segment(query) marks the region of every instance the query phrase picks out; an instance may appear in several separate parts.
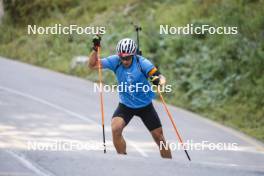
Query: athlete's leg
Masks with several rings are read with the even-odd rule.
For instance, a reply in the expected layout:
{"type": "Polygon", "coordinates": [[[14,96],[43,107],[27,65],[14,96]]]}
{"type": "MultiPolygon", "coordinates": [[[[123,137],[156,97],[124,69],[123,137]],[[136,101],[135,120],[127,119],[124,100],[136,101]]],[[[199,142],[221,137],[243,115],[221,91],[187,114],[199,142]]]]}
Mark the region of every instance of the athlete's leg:
{"type": "Polygon", "coordinates": [[[164,158],[172,158],[171,152],[169,147],[167,147],[165,139],[163,133],[162,127],[158,127],[160,128],[157,128],[151,131],[151,134],[153,138],[158,146],[160,151],[160,155],[164,158]],[[160,145],[163,143],[165,145],[160,145]]]}
{"type": "Polygon", "coordinates": [[[113,117],[112,120],[111,124],[112,132],[113,143],[116,149],[117,153],[122,154],[126,154],[126,143],[122,135],[122,132],[124,128],[126,125],[126,124],[123,118],[119,117],[113,117]]]}
{"type": "Polygon", "coordinates": [[[169,148],[167,149],[163,146],[165,145],[166,147],[166,142],[164,137],[162,128],[160,120],[158,115],[152,103],[147,106],[141,109],[137,114],[139,116],[140,116],[143,122],[150,132],[153,138],[158,146],[159,148],[161,142],[164,142],[164,145],[161,146],[164,148],[160,148],[160,153],[163,158],[172,158],[170,149],[169,148]]]}
{"type": "Polygon", "coordinates": [[[120,103],[119,104],[113,115],[111,126],[112,130],[113,143],[116,149],[117,153],[122,154],[126,154],[126,143],[122,135],[122,132],[124,128],[129,122],[132,118],[133,117],[133,113],[131,109],[120,103]]]}

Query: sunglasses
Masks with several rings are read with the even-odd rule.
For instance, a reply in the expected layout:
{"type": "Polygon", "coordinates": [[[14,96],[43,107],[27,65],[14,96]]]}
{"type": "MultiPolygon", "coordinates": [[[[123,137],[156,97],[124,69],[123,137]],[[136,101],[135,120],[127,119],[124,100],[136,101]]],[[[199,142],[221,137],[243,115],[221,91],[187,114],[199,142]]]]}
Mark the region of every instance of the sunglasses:
{"type": "Polygon", "coordinates": [[[120,57],[120,59],[124,61],[128,61],[132,59],[132,57],[130,56],[126,56],[124,57],[120,57]]]}

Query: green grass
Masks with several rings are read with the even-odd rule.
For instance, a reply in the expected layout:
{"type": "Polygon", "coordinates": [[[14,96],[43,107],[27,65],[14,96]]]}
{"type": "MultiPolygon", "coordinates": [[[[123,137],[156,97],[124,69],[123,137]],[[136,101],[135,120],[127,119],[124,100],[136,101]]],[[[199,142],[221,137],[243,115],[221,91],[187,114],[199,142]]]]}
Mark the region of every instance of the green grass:
{"type": "MultiPolygon", "coordinates": [[[[17,0],[14,4],[10,3],[6,8],[6,14],[0,27],[0,55],[15,59],[61,72],[78,76],[95,81],[98,74],[84,68],[78,68],[74,70],[69,70],[69,65],[72,58],[77,55],[88,55],[92,36],[82,35],[26,35],[27,24],[36,24],[40,26],[47,26],[59,23],[64,25],[75,24],[82,26],[93,26],[98,25],[106,26],[108,32],[103,36],[102,55],[106,56],[115,52],[115,46],[118,40],[124,37],[135,37],[135,33],[130,22],[138,22],[143,28],[141,35],[141,44],[144,55],[158,65],[162,73],[167,77],[168,83],[173,84],[173,92],[166,94],[165,98],[170,103],[182,107],[229,126],[242,131],[264,142],[264,93],[263,89],[264,81],[264,38],[263,34],[264,22],[263,0],[188,0],[144,1],[134,0],[92,1],[48,0],[44,1],[36,0],[30,0],[31,3],[17,0]],[[201,36],[197,35],[189,36],[159,35],[159,24],[169,24],[175,26],[189,23],[200,24],[209,24],[217,26],[239,26],[239,34],[234,36],[228,35],[207,35],[201,36]]],[[[106,83],[114,83],[113,74],[104,71],[104,79],[106,83]]]]}

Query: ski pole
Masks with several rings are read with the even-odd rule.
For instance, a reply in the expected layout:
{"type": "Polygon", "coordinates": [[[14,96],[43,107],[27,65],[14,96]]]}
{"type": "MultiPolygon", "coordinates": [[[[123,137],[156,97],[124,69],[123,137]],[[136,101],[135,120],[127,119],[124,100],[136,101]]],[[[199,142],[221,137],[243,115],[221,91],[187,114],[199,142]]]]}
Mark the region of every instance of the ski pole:
{"type": "Polygon", "coordinates": [[[176,136],[181,145],[182,145],[186,155],[189,161],[191,161],[191,159],[183,143],[183,141],[177,128],[176,125],[175,121],[174,121],[172,116],[168,108],[162,95],[159,88],[161,87],[159,85],[157,89],[157,90],[163,105],[166,111],[167,115],[168,115],[171,122],[173,126],[176,133],[176,136]]]}
{"type": "Polygon", "coordinates": [[[137,35],[137,46],[138,44],[137,49],[137,53],[138,55],[142,55],[142,51],[140,49],[139,36],[139,31],[143,30],[142,29],[141,27],[135,24],[133,24],[135,28],[137,35]]]}
{"type": "Polygon", "coordinates": [[[103,139],[104,153],[106,153],[105,135],[104,120],[104,106],[103,99],[102,84],[102,71],[100,57],[100,46],[97,46],[97,57],[99,65],[98,68],[99,81],[100,91],[100,105],[101,113],[102,125],[103,135],[103,139]]]}

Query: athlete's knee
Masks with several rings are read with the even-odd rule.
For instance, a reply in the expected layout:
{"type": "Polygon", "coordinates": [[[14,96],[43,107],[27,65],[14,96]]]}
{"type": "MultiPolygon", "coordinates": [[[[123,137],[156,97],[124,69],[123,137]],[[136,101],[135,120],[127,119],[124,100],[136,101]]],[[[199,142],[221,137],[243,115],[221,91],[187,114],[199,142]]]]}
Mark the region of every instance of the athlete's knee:
{"type": "Polygon", "coordinates": [[[112,120],[111,124],[112,132],[113,136],[121,136],[123,129],[125,125],[124,120],[122,118],[118,117],[114,117],[112,120]]]}
{"type": "Polygon", "coordinates": [[[123,128],[120,126],[115,125],[113,126],[112,127],[112,134],[115,136],[121,136],[123,128]]]}

